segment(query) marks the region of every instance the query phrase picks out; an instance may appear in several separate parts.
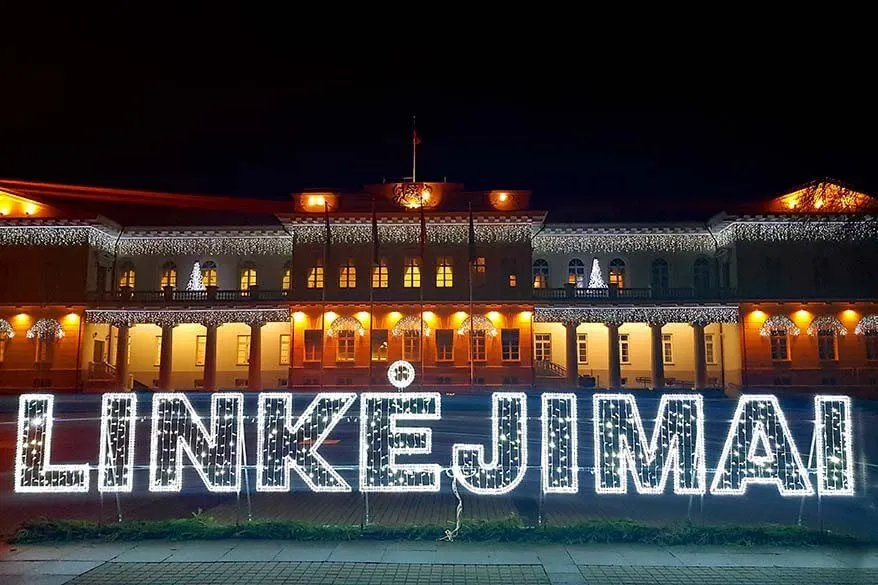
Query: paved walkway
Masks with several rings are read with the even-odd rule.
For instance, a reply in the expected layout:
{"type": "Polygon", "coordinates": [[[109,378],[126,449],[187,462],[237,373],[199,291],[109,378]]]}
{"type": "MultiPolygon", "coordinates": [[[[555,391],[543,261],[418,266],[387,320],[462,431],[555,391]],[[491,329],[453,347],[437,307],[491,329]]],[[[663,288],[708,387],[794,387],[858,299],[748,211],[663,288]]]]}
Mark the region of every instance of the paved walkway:
{"type": "Polygon", "coordinates": [[[324,584],[352,583],[360,585],[416,583],[420,585],[495,584],[625,584],[680,583],[722,585],[750,584],[795,585],[853,584],[862,585],[878,583],[878,549],[857,550],[810,547],[789,549],[754,547],[712,546],[661,547],[645,545],[533,545],[506,543],[385,542],[313,542],[227,540],[172,543],[164,542],[3,546],[0,550],[0,582],[5,585],[32,584],[188,583],[233,584],[255,583],[324,584]]]}

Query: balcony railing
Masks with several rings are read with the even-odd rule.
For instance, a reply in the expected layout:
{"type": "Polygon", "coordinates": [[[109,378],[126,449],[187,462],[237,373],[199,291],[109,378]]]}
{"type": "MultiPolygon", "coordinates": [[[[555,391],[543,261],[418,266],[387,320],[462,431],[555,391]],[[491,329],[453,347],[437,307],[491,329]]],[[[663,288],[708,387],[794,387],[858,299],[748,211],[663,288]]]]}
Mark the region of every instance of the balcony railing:
{"type": "Polygon", "coordinates": [[[290,291],[284,290],[265,290],[254,288],[247,290],[219,290],[214,287],[209,287],[205,291],[168,289],[156,291],[143,291],[124,288],[120,290],[100,292],[91,291],[88,295],[88,300],[98,302],[144,304],[218,302],[277,302],[289,300],[290,291]]]}
{"type": "Polygon", "coordinates": [[[643,288],[577,288],[571,285],[563,288],[538,288],[533,290],[535,300],[552,301],[564,301],[577,300],[591,302],[617,302],[647,300],[722,300],[735,298],[737,290],[728,288],[712,288],[708,289],[686,288],[667,288],[663,289],[643,288]]]}

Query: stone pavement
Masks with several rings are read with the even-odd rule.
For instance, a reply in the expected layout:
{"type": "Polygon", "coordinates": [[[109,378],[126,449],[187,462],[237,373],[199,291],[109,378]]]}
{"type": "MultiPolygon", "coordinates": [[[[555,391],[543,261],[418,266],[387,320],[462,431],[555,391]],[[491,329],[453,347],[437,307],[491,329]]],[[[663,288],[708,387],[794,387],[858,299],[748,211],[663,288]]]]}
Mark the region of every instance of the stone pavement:
{"type": "Polygon", "coordinates": [[[792,548],[717,546],[689,546],[669,547],[615,544],[567,545],[500,543],[390,542],[311,542],[224,540],[220,541],[117,543],[3,546],[0,550],[0,581],[3,585],[32,584],[198,583],[243,585],[247,583],[334,584],[490,584],[605,584],[640,585],[664,583],[703,585],[771,584],[776,585],[878,584],[878,549],[792,548]]]}

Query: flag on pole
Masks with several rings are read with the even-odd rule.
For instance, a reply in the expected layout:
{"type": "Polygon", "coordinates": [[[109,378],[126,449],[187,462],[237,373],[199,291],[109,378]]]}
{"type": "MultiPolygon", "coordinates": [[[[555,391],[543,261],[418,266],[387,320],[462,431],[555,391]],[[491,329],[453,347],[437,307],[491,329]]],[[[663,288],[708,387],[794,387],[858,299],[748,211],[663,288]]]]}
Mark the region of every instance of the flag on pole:
{"type": "Polygon", "coordinates": [[[422,143],[422,142],[417,132],[416,128],[414,129],[413,130],[413,143],[414,145],[418,145],[422,143]]]}

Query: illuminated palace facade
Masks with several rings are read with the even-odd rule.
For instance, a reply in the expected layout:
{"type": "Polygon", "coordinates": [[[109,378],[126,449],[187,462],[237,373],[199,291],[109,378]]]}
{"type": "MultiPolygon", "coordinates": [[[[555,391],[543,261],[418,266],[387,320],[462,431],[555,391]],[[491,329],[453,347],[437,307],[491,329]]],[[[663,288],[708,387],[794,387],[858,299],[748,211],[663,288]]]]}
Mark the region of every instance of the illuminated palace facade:
{"type": "Polygon", "coordinates": [[[295,390],[389,387],[388,364],[400,359],[414,364],[417,386],[454,390],[466,387],[705,388],[837,386],[867,394],[878,385],[878,304],[875,293],[878,251],[874,199],[833,183],[818,182],[744,212],[721,213],[701,223],[560,223],[531,208],[528,191],[469,192],[451,183],[402,183],[371,186],[358,193],[307,192],[279,201],[168,194],[0,180],[0,391],[212,390],[289,388],[295,390]]]}

